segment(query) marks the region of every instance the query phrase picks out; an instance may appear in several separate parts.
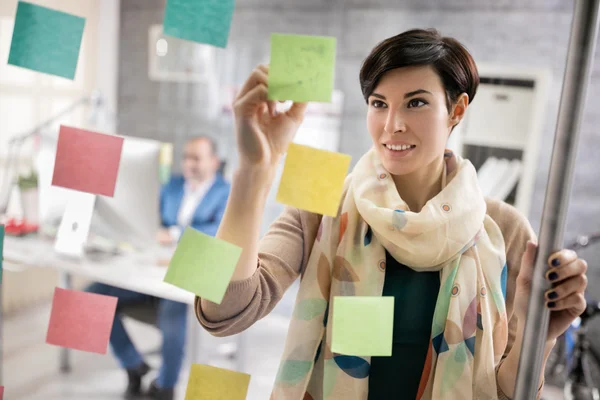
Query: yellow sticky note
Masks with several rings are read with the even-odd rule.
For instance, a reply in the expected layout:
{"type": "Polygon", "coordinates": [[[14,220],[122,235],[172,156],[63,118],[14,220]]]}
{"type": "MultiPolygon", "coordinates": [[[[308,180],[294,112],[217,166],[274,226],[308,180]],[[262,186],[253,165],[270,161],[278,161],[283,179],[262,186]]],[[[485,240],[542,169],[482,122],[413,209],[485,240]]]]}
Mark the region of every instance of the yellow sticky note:
{"type": "Polygon", "coordinates": [[[331,351],[338,354],[360,356],[391,356],[392,350],[394,303],[394,297],[390,296],[380,297],[354,296],[334,296],[333,309],[332,342],[331,351]]]}
{"type": "Polygon", "coordinates": [[[316,213],[336,217],[342,194],[344,181],[350,164],[351,157],[347,155],[313,148],[292,143],[289,147],[276,199],[278,202],[316,213]]]}
{"type": "Polygon", "coordinates": [[[228,370],[210,366],[197,364],[192,364],[186,392],[185,400],[245,400],[247,395],[248,388],[250,380],[250,375],[243,373],[228,370]]]}

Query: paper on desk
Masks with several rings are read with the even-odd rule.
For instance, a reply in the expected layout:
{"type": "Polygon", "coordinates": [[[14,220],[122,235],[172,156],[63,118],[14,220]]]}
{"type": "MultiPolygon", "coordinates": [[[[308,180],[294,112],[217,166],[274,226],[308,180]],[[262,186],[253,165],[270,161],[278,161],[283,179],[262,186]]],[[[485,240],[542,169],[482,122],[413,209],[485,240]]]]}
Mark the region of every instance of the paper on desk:
{"type": "Polygon", "coordinates": [[[292,143],[289,146],[281,179],[276,198],[278,202],[312,212],[336,217],[341,199],[344,181],[350,164],[351,156],[318,149],[292,143]]]}
{"type": "Polygon", "coordinates": [[[70,79],[74,78],[78,60],[85,22],[84,18],[23,1],[19,1],[17,8],[8,62],[9,64],[70,79]]]}
{"type": "Polygon", "coordinates": [[[5,227],[4,225],[0,225],[0,284],[2,284],[3,268],[4,250],[3,252],[4,246],[5,227]]]}
{"type": "Polygon", "coordinates": [[[235,4],[235,0],[168,0],[166,5],[163,23],[163,34],[187,40],[213,45],[224,49],[227,45],[235,4]]]}
{"type": "Polygon", "coordinates": [[[393,319],[394,311],[394,300],[393,296],[376,297],[354,296],[334,296],[333,311],[332,342],[331,351],[340,354],[358,356],[391,356],[392,352],[393,319]]]}
{"type": "Polygon", "coordinates": [[[114,195],[124,138],[61,125],[59,133],[52,183],[53,186],[59,186],[84,192],[98,194],[112,197],[114,195]]]}
{"type": "Polygon", "coordinates": [[[84,246],[87,241],[95,204],[96,196],[89,193],[73,191],[69,191],[64,213],[57,233],[54,248],[56,252],[77,257],[82,257],[84,253],[84,246]]]}
{"type": "Polygon", "coordinates": [[[46,342],[50,344],[73,349],[102,354],[106,354],[115,314],[118,299],[115,297],[59,288],[55,289],[46,342]]]}
{"type": "Polygon", "coordinates": [[[268,99],[273,100],[292,100],[296,102],[305,102],[309,101],[322,102],[331,102],[334,83],[334,76],[336,41],[335,37],[328,37],[282,34],[271,34],[271,47],[268,83],[268,99]]]}
{"type": "Polygon", "coordinates": [[[164,281],[186,290],[215,303],[220,304],[230,281],[242,251],[242,249],[225,241],[209,236],[188,226],[182,234],[165,276],[164,281]]]}
{"type": "Polygon", "coordinates": [[[186,392],[185,400],[245,400],[250,380],[250,375],[242,373],[205,365],[196,364],[192,364],[186,392]]]}

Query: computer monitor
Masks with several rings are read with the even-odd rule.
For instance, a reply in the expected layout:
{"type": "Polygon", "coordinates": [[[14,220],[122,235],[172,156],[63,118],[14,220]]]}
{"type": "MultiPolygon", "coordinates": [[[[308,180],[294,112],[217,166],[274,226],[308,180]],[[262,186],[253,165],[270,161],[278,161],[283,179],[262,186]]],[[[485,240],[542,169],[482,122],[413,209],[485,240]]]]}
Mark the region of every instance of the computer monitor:
{"type": "MultiPolygon", "coordinates": [[[[159,204],[160,190],[160,177],[159,170],[161,142],[153,140],[130,137],[124,137],[124,141],[114,196],[110,197],[98,195],[96,199],[90,232],[115,242],[127,242],[139,248],[156,246],[156,234],[160,226],[159,204]]],[[[41,142],[38,156],[39,176],[40,215],[42,224],[57,226],[65,212],[68,195],[68,189],[51,186],[54,160],[56,152],[56,141],[47,138],[41,142]]]]}
{"type": "MultiPolygon", "coordinates": [[[[110,231],[110,238],[119,242],[127,242],[139,247],[151,247],[156,245],[156,234],[160,226],[160,160],[161,142],[145,139],[125,137],[114,196],[113,197],[97,196],[95,210],[95,215],[110,231]]],[[[94,232],[94,223],[91,230],[94,232]]]]}

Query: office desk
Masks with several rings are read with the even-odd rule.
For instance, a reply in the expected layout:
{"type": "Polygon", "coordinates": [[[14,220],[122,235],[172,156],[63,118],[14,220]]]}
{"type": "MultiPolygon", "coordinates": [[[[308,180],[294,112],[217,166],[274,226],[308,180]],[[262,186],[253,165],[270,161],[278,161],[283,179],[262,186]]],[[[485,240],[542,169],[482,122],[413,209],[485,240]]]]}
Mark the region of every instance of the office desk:
{"type": "MultiPolygon", "coordinates": [[[[131,252],[116,256],[109,256],[97,261],[88,258],[80,259],[62,255],[55,252],[53,248],[53,241],[36,236],[30,236],[22,238],[6,236],[4,240],[3,270],[18,272],[31,267],[52,268],[60,272],[60,279],[59,286],[65,288],[71,288],[71,275],[77,275],[87,279],[150,295],[193,305],[195,296],[191,293],[162,281],[168,267],[158,264],[159,259],[169,254],[169,250],[158,248],[142,253],[131,252]]],[[[208,356],[200,350],[201,335],[206,334],[196,320],[193,307],[189,307],[188,340],[189,354],[193,363],[203,363],[208,356]]],[[[236,352],[239,371],[244,371],[244,334],[237,335],[237,347],[236,352]]],[[[60,362],[61,370],[67,372],[70,368],[70,349],[62,348],[60,362]]],[[[0,284],[0,333],[2,321],[1,288],[0,284]]],[[[0,336],[0,350],[2,347],[2,340],[0,336]]],[[[0,364],[0,384],[2,374],[0,364]]]]}

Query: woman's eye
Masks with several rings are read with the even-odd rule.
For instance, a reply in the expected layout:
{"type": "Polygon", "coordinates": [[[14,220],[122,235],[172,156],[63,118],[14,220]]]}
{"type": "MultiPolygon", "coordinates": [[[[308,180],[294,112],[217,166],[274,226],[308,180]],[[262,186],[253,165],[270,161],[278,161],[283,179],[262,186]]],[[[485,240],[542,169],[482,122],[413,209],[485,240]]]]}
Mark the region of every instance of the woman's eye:
{"type": "Polygon", "coordinates": [[[417,107],[417,108],[427,104],[426,102],[420,99],[413,99],[409,101],[408,106],[410,108],[417,107]],[[419,103],[422,103],[422,105],[419,105],[419,103]]]}
{"type": "Polygon", "coordinates": [[[385,106],[385,105],[386,104],[379,100],[373,100],[371,103],[371,105],[375,108],[381,108],[385,106]]]}

